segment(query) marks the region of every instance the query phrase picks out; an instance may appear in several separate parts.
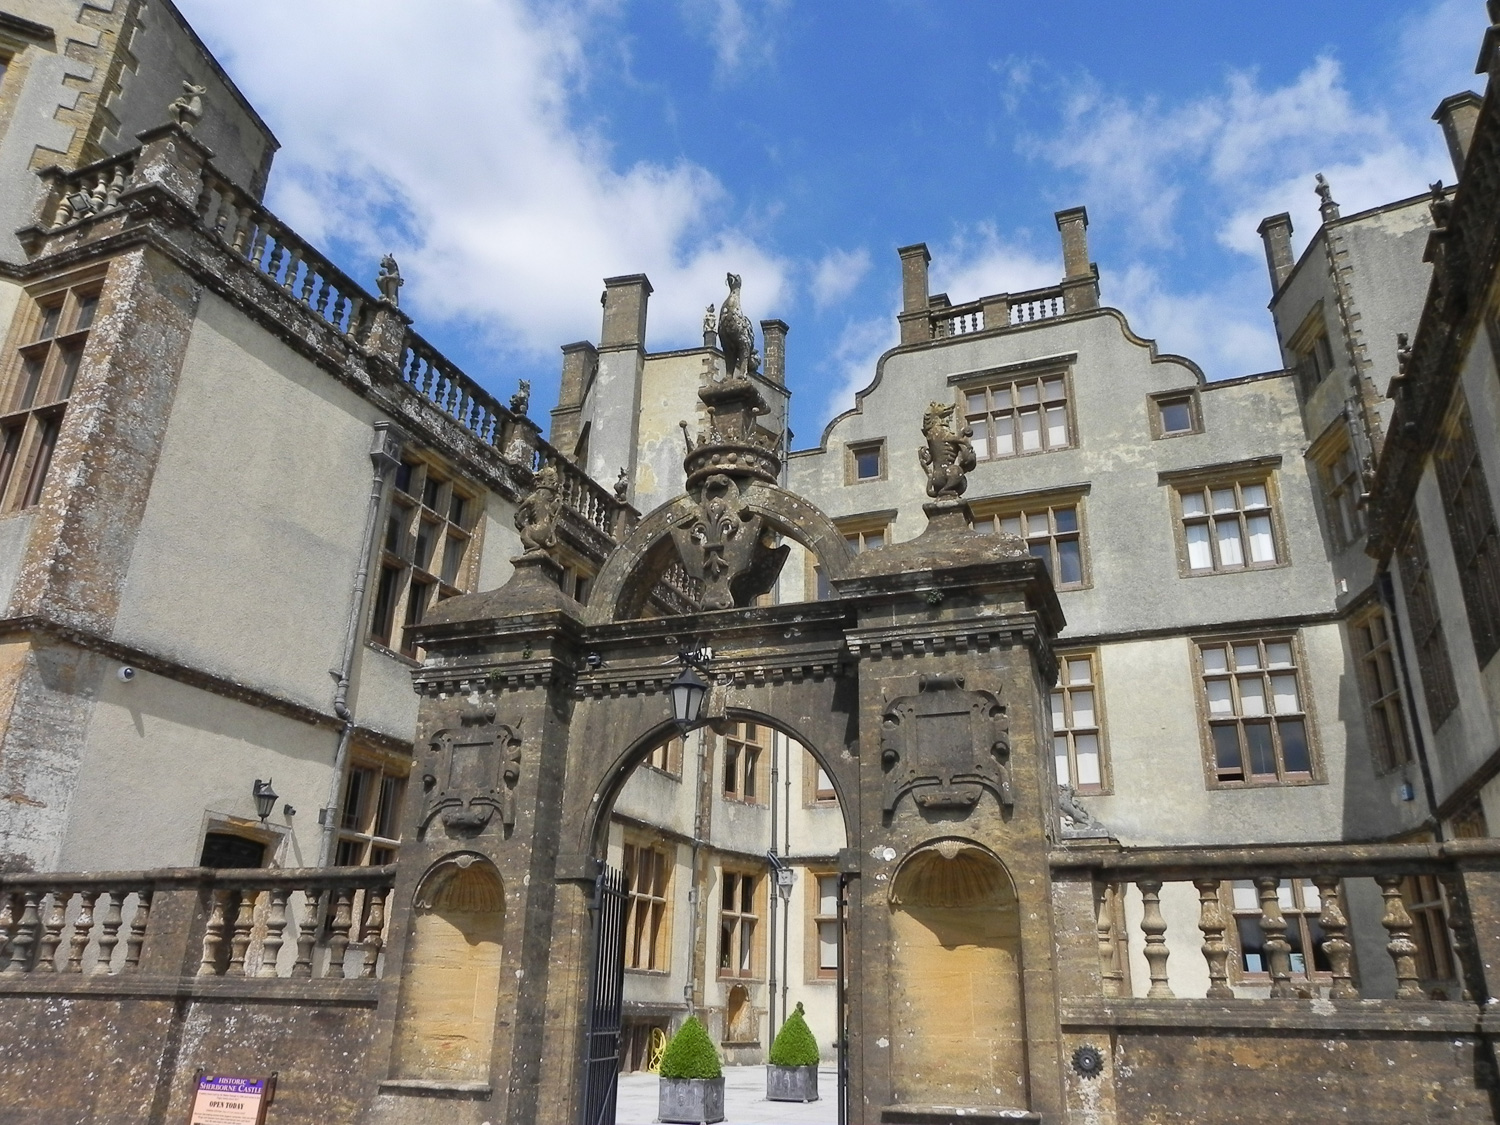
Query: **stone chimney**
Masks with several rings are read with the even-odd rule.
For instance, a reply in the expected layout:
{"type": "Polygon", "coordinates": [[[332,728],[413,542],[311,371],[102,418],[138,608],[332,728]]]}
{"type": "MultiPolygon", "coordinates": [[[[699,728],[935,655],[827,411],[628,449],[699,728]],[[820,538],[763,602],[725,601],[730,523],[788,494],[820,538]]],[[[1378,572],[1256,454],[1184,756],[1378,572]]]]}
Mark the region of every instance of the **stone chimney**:
{"type": "Polygon", "coordinates": [[[785,385],[785,342],[789,327],[786,323],[778,319],[760,321],[760,325],[763,337],[763,356],[762,371],[766,378],[779,385],[785,385]]]}
{"type": "Polygon", "coordinates": [[[1061,236],[1064,264],[1064,277],[1062,283],[1065,312],[1072,313],[1097,308],[1099,304],[1097,272],[1090,260],[1086,233],[1088,222],[1086,208],[1079,206],[1054,213],[1061,236]]]}
{"type": "Polygon", "coordinates": [[[1272,288],[1273,296],[1278,292],[1290,274],[1295,264],[1291,243],[1293,227],[1290,215],[1284,212],[1264,219],[1257,229],[1263,241],[1272,288]]]}
{"type": "Polygon", "coordinates": [[[1445,98],[1433,113],[1432,119],[1439,123],[1445,138],[1456,175],[1462,178],[1463,168],[1477,122],[1482,100],[1481,96],[1471,91],[1464,91],[1445,98]]]}
{"type": "Polygon", "coordinates": [[[603,298],[603,321],[599,346],[601,351],[617,349],[637,349],[643,347],[646,329],[648,300],[653,288],[644,273],[606,278],[603,298]]]}
{"type": "Polygon", "coordinates": [[[902,266],[903,310],[899,317],[901,344],[925,343],[931,338],[928,314],[928,266],[931,259],[925,242],[898,248],[902,266]]]}
{"type": "Polygon", "coordinates": [[[585,341],[562,346],[563,360],[557,408],[552,409],[549,442],[565,454],[571,456],[579,439],[581,428],[581,410],[586,392],[597,370],[598,352],[592,343],[585,341]]]}

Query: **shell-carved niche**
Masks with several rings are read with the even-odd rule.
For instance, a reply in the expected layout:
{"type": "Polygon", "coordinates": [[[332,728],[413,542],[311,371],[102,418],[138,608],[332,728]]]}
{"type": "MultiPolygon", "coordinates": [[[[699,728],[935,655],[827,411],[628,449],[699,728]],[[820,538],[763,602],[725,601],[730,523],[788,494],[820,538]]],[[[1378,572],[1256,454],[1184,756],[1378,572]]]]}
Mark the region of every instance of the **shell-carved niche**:
{"type": "Polygon", "coordinates": [[[515,789],[520,777],[521,739],[516,725],[497,723],[494,700],[485,700],[471,705],[460,713],[458,727],[445,727],[434,734],[428,744],[422,776],[426,797],[418,829],[424,832],[435,817],[441,815],[444,826],[452,832],[474,835],[486,830],[497,811],[504,827],[508,832],[515,824],[515,789]]]}
{"type": "Polygon", "coordinates": [[[882,717],[882,764],[884,771],[883,810],[891,814],[903,795],[910,793],[918,807],[935,810],[967,810],[976,806],[984,790],[990,791],[1008,813],[1014,804],[1009,757],[1008,718],[996,695],[988,691],[966,689],[963,675],[948,674],[918,676],[916,692],[890,700],[882,717]]]}

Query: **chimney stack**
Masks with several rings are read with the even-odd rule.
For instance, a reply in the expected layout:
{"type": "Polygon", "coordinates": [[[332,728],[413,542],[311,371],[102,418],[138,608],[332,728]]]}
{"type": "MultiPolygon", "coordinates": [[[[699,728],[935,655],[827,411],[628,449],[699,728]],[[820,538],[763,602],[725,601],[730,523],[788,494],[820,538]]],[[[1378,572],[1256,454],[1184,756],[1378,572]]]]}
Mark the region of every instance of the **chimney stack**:
{"type": "Polygon", "coordinates": [[[1445,98],[1433,113],[1432,118],[1442,129],[1454,167],[1456,176],[1461,178],[1465,161],[1476,126],[1482,100],[1481,96],[1470,91],[1464,91],[1445,98]]]}
{"type": "Polygon", "coordinates": [[[1263,240],[1272,287],[1273,296],[1278,293],[1295,265],[1291,242],[1293,228],[1290,215],[1284,212],[1264,219],[1257,229],[1263,240]]]}
{"type": "Polygon", "coordinates": [[[899,318],[901,344],[926,343],[930,338],[929,314],[928,265],[932,259],[924,242],[898,248],[902,266],[903,310],[899,318]]]}
{"type": "Polygon", "coordinates": [[[602,298],[603,310],[600,350],[643,347],[646,328],[648,299],[653,289],[644,273],[607,278],[603,281],[606,287],[602,298]]]}
{"type": "Polygon", "coordinates": [[[779,385],[785,385],[785,341],[789,328],[786,323],[778,319],[760,321],[760,325],[763,336],[763,374],[771,381],[779,385]]]}
{"type": "Polygon", "coordinates": [[[1099,307],[1097,273],[1089,258],[1087,235],[1088,218],[1086,208],[1079,206],[1054,213],[1061,236],[1064,265],[1064,276],[1062,282],[1065,312],[1074,313],[1099,307]]]}

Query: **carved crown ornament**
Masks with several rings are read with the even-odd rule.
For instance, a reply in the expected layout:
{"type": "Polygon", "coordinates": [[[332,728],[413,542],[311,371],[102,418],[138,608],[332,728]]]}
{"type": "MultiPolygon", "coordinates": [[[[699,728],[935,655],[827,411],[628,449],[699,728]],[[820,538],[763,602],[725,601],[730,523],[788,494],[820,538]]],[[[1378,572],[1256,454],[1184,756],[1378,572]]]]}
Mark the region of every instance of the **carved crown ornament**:
{"type": "Polygon", "coordinates": [[[916,677],[916,692],[890,699],[881,718],[881,762],[884,775],[882,811],[891,815],[903,796],[910,794],[917,807],[929,810],[972,810],[987,790],[1007,813],[1014,805],[1010,766],[1009,719],[995,692],[966,689],[964,676],[957,674],[929,674],[916,677]]]}
{"type": "Polygon", "coordinates": [[[457,834],[476,835],[486,830],[497,811],[506,831],[515,827],[515,788],[519,781],[522,756],[520,722],[509,724],[496,722],[497,708],[492,698],[481,698],[460,710],[458,725],[439,729],[429,740],[422,762],[423,808],[417,829],[424,834],[433,819],[441,815],[444,827],[457,834]]]}

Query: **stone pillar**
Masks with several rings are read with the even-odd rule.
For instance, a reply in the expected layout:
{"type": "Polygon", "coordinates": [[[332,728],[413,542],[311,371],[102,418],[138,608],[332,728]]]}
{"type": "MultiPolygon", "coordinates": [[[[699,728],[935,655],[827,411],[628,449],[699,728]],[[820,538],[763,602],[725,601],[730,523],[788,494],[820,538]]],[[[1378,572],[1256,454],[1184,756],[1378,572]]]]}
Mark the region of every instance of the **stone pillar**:
{"type": "Polygon", "coordinates": [[[925,343],[931,338],[928,315],[928,268],[931,258],[924,242],[898,248],[902,269],[903,310],[899,317],[901,344],[925,343]]]}
{"type": "Polygon", "coordinates": [[[762,371],[766,378],[779,385],[785,385],[785,341],[789,328],[786,323],[778,319],[760,321],[763,338],[763,353],[762,371]]]}
{"type": "Polygon", "coordinates": [[[1285,212],[1264,218],[1257,229],[1262,238],[1265,251],[1273,296],[1278,293],[1295,265],[1291,242],[1293,227],[1289,213],[1285,212]]]}
{"type": "Polygon", "coordinates": [[[379,298],[371,310],[369,327],[364,340],[364,348],[371,357],[399,370],[405,355],[407,331],[413,319],[395,304],[383,298],[379,298]]]}
{"type": "Polygon", "coordinates": [[[1467,90],[1442,99],[1431,118],[1441,126],[1456,176],[1462,177],[1464,165],[1479,115],[1482,99],[1479,95],[1467,90]]]}
{"type": "Polygon", "coordinates": [[[1088,222],[1086,208],[1081,206],[1054,213],[1061,238],[1064,262],[1064,276],[1062,283],[1065,312],[1072,313],[1098,308],[1099,303],[1098,277],[1096,269],[1090,261],[1086,234],[1088,222]]]}

